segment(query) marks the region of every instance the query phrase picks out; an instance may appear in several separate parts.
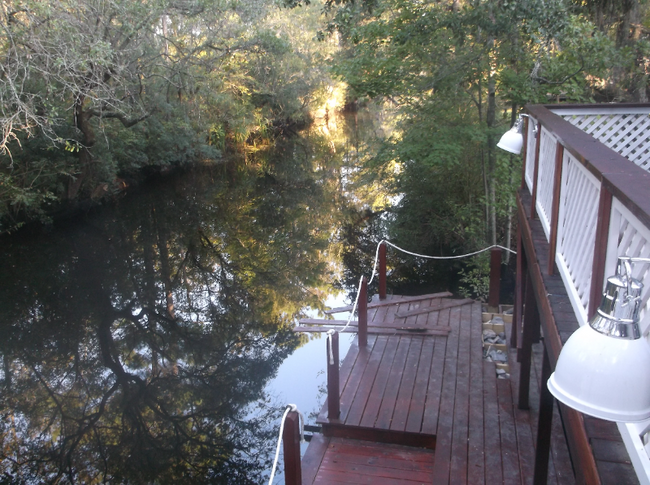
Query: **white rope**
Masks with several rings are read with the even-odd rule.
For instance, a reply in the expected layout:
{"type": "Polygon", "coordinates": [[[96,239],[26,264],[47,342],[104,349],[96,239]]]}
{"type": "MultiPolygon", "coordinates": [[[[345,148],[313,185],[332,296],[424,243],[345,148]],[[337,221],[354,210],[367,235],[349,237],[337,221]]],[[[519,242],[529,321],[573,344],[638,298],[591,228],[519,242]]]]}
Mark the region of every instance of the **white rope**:
{"type": "Polygon", "coordinates": [[[268,484],[272,485],[279,457],[279,454],[281,445],[284,426],[286,417],[290,411],[298,412],[299,416],[300,428],[300,443],[304,442],[304,417],[295,404],[288,404],[286,408],[282,417],[279,435],[277,444],[276,449],[275,457],[270,477],[268,484]]]}
{"type": "Polygon", "coordinates": [[[327,331],[328,356],[329,364],[330,365],[334,365],[333,346],[332,336],[336,331],[335,329],[331,329],[327,331]]]}
{"type": "MultiPolygon", "coordinates": [[[[496,247],[497,248],[511,252],[513,254],[518,254],[514,250],[496,244],[474,252],[455,256],[432,256],[420,254],[408,251],[384,239],[377,246],[373,268],[371,277],[368,283],[369,286],[372,283],[377,272],[376,270],[378,262],[380,248],[382,243],[384,243],[396,249],[405,253],[416,257],[420,257],[428,259],[441,260],[451,260],[469,257],[482,253],[496,247]]],[[[350,324],[357,308],[363,280],[363,275],[360,280],[356,298],[349,317],[345,326],[337,332],[344,332],[350,324]]]]}
{"type": "Polygon", "coordinates": [[[340,331],[339,329],[339,333],[344,332],[350,324],[354,315],[355,310],[356,311],[361,291],[361,287],[363,283],[363,275],[360,279],[360,280],[355,301],[346,324],[340,331]]]}
{"type": "Polygon", "coordinates": [[[460,259],[476,255],[484,252],[496,247],[497,248],[508,251],[516,255],[516,251],[496,244],[474,252],[455,256],[432,256],[415,253],[404,249],[386,240],[381,240],[377,247],[372,275],[369,284],[373,281],[376,273],[376,269],[378,262],[379,250],[382,243],[384,243],[404,253],[417,257],[436,260],[447,260],[460,259]]]}

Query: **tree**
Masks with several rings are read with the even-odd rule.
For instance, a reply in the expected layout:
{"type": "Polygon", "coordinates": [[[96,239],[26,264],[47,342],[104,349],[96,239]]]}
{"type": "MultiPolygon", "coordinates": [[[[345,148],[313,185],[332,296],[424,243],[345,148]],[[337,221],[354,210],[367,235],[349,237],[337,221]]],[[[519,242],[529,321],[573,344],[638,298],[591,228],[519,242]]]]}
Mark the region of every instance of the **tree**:
{"type": "Polygon", "coordinates": [[[46,4],[37,0],[4,1],[0,16],[0,127],[0,216],[17,218],[11,224],[48,209],[61,200],[98,199],[117,190],[124,184],[117,177],[128,178],[142,168],[206,161],[219,162],[227,155],[237,155],[272,142],[278,134],[287,134],[308,123],[307,108],[327,77],[308,29],[316,29],[317,8],[310,8],[303,19],[295,12],[280,14],[272,2],[201,0],[156,0],[149,2],[82,0],[59,0],[46,4]]]}
{"type": "Polygon", "coordinates": [[[334,71],[349,84],[351,99],[381,98],[398,107],[401,117],[399,128],[380,154],[365,167],[366,178],[374,173],[381,177],[399,198],[391,231],[393,236],[408,241],[412,249],[439,254],[469,250],[503,241],[508,244],[507,230],[510,221],[516,164],[495,148],[498,137],[514,120],[519,109],[527,102],[546,102],[560,97],[572,101],[588,101],[595,94],[593,80],[605,76],[608,62],[615,57],[614,44],[563,1],[487,2],[480,1],[421,3],[398,0],[375,2],[369,12],[346,2],[334,12],[333,25],[344,39],[345,49],[337,59],[334,71]]]}

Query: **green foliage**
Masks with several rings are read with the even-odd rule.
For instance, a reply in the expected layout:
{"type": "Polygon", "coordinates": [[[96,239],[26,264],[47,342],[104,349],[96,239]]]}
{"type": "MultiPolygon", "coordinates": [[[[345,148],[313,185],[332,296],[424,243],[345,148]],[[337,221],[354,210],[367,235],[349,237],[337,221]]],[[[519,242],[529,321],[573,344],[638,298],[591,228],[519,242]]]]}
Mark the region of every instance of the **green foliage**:
{"type": "MultiPolygon", "coordinates": [[[[403,0],[383,0],[370,11],[353,2],[343,3],[332,12],[333,25],[344,41],[344,50],[337,56],[334,72],[348,84],[350,99],[369,98],[382,99],[398,108],[398,127],[384,147],[357,175],[358,184],[380,182],[396,201],[389,230],[395,239],[409,242],[416,251],[432,254],[445,254],[476,249],[498,241],[510,243],[515,190],[519,168],[518,160],[495,149],[498,138],[511,123],[516,112],[526,103],[546,103],[551,101],[590,102],[600,97],[603,89],[616,73],[634,71],[634,56],[629,47],[620,47],[607,32],[599,31],[580,9],[563,0],[542,1],[458,2],[416,3],[403,0]]],[[[645,44],[638,42],[636,52],[642,52],[645,44]]]]}
{"type": "Polygon", "coordinates": [[[460,278],[459,293],[466,298],[473,298],[485,302],[489,294],[489,283],[490,269],[488,253],[483,253],[472,258],[467,266],[463,268],[459,271],[460,278]]]}

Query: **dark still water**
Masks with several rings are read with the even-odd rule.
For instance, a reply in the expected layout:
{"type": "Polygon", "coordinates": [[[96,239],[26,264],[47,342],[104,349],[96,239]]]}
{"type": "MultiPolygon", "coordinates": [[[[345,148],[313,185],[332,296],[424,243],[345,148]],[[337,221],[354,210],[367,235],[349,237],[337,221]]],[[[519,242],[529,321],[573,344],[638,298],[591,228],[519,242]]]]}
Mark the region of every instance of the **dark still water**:
{"type": "Polygon", "coordinates": [[[263,483],[268,473],[284,403],[264,391],[285,359],[309,339],[291,332],[298,316],[310,309],[322,308],[336,271],[334,238],[347,202],[341,189],[340,154],[333,153],[326,142],[316,147],[296,142],[282,144],[273,154],[256,156],[239,165],[208,167],[166,177],[120,198],[76,222],[58,223],[39,235],[18,234],[1,239],[0,256],[0,434],[1,438],[0,483],[263,483]]]}

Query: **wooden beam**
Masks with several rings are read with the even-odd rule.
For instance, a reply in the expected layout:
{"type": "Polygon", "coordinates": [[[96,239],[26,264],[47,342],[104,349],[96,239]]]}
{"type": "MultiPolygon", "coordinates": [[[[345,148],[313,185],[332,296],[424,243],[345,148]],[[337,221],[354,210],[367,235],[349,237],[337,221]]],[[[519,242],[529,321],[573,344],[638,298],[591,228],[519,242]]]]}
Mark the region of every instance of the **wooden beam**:
{"type": "Polygon", "coordinates": [[[543,354],[538,422],[533,485],[546,485],[548,478],[548,471],[550,450],[554,399],[546,384],[551,374],[551,368],[547,352],[544,350],[543,354]]]}
{"type": "Polygon", "coordinates": [[[365,275],[362,279],[358,304],[358,344],[361,349],[367,346],[368,324],[368,303],[367,299],[368,295],[368,283],[365,275]]]}
{"type": "MultiPolygon", "coordinates": [[[[385,327],[370,326],[368,329],[368,335],[424,335],[447,336],[451,331],[450,327],[441,326],[385,327]]],[[[335,330],[339,333],[357,333],[357,327],[351,325],[344,330],[335,327],[319,326],[302,326],[294,327],[292,330],[297,333],[301,332],[306,333],[324,333],[331,329],[335,330]]]]}
{"type": "Polygon", "coordinates": [[[322,425],[323,434],[328,437],[332,437],[363,440],[384,443],[418,447],[435,450],[436,440],[436,436],[428,434],[403,431],[374,428],[358,426],[346,426],[332,423],[322,425]]]}
{"type": "Polygon", "coordinates": [[[524,410],[529,409],[530,376],[532,357],[532,346],[535,336],[539,334],[540,323],[538,310],[534,292],[530,277],[528,273],[526,286],[524,318],[523,327],[522,345],[520,353],[520,367],[518,391],[518,408],[524,410]]]}
{"type": "Polygon", "coordinates": [[[596,232],[595,238],[594,257],[592,266],[592,270],[588,316],[589,320],[596,313],[597,309],[600,304],[603,292],[605,266],[612,204],[612,193],[602,184],[601,184],[596,232]]]}
{"type": "Polygon", "coordinates": [[[554,179],[553,194],[551,216],[550,238],[549,245],[549,258],[547,270],[547,274],[553,275],[555,263],[555,255],[557,247],[557,243],[561,186],[564,148],[558,140],[556,147],[556,153],[554,179]]]}
{"type": "Polygon", "coordinates": [[[488,302],[488,306],[498,310],[500,295],[501,266],[502,258],[502,253],[500,248],[492,248],[490,256],[490,278],[488,302]]]}
{"type": "Polygon", "coordinates": [[[403,312],[397,312],[395,315],[396,318],[406,318],[412,316],[423,314],[450,308],[464,305],[474,303],[474,300],[470,299],[463,299],[461,300],[447,300],[443,301],[438,304],[428,307],[424,307],[409,311],[403,312]]]}
{"type": "Polygon", "coordinates": [[[285,418],[283,433],[283,444],[285,472],[285,485],[302,485],[302,480],[300,444],[300,420],[298,412],[294,411],[290,411],[285,418]]]}
{"type": "MultiPolygon", "coordinates": [[[[513,312],[513,321],[511,333],[510,347],[519,349],[519,334],[522,330],[523,300],[527,269],[525,265],[526,261],[521,236],[521,228],[519,224],[517,226],[517,246],[516,265],[515,290],[513,312]]],[[[519,354],[518,359],[519,362],[519,354]]]]}
{"type": "Polygon", "coordinates": [[[379,249],[379,297],[382,301],[386,299],[386,291],[387,283],[386,279],[387,277],[386,252],[387,250],[386,245],[383,241],[379,249]]]}
{"type": "MultiPolygon", "coordinates": [[[[450,297],[454,295],[449,292],[442,292],[438,293],[429,294],[411,297],[405,296],[393,295],[392,298],[384,301],[369,303],[367,308],[375,308],[396,305],[412,302],[425,300],[429,299],[450,297]]],[[[325,314],[330,314],[348,312],[352,310],[353,306],[348,306],[344,307],[339,307],[324,311],[325,314]]]]}
{"type": "Polygon", "coordinates": [[[340,395],[339,372],[339,332],[334,332],[328,339],[326,347],[327,351],[327,369],[328,409],[328,419],[337,419],[340,414],[340,395]]]}

